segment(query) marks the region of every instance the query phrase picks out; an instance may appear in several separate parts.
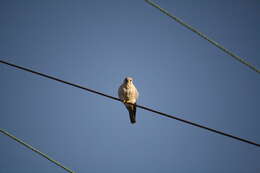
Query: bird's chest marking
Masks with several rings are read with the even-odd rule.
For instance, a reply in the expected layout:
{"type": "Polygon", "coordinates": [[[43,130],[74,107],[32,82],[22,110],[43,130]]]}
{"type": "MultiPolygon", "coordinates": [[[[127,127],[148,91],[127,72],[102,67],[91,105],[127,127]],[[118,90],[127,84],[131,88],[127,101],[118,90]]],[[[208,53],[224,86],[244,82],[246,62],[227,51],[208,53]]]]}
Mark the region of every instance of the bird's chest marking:
{"type": "Polygon", "coordinates": [[[124,95],[126,99],[129,99],[134,96],[132,95],[134,94],[132,89],[130,88],[123,88],[124,95]]]}

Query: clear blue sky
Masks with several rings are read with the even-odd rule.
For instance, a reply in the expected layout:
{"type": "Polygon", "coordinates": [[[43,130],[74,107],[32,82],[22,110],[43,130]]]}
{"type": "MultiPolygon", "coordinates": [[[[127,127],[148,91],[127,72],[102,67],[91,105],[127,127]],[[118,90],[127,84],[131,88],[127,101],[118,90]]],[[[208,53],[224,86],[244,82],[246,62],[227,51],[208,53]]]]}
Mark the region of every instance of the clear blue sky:
{"type": "MultiPolygon", "coordinates": [[[[141,95],[138,103],[186,119],[260,143],[260,76],[178,24],[141,0],[97,0],[93,1],[15,0],[1,0],[0,11],[0,56],[2,60],[25,66],[117,97],[117,89],[125,76],[132,76],[141,95]]],[[[260,173],[260,148],[244,143],[139,109],[137,109],[137,122],[134,126],[130,124],[127,110],[121,103],[62,84],[0,64],[0,116],[0,127],[8,131],[44,152],[78,173],[117,173],[121,172],[128,173],[186,173],[190,172],[197,173],[260,173]]],[[[163,7],[256,66],[260,69],[260,54],[259,50],[260,40],[260,0],[240,0],[234,1],[216,0],[212,1],[204,0],[195,1],[189,0],[155,0],[163,7]]],[[[0,173],[44,173],[48,172],[63,173],[63,170],[0,133],[0,173]]]]}

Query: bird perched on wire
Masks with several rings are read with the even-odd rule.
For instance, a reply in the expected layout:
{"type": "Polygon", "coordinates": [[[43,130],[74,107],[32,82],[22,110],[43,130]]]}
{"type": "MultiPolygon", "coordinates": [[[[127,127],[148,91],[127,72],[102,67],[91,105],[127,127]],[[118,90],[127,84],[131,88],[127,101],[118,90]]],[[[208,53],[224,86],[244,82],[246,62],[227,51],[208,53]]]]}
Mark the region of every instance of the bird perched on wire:
{"type": "Polygon", "coordinates": [[[135,105],[139,96],[139,94],[136,88],[133,83],[133,78],[129,77],[126,77],[121,85],[118,90],[118,95],[119,97],[123,102],[127,109],[129,113],[131,123],[134,124],[136,121],[136,105],[135,105]]]}

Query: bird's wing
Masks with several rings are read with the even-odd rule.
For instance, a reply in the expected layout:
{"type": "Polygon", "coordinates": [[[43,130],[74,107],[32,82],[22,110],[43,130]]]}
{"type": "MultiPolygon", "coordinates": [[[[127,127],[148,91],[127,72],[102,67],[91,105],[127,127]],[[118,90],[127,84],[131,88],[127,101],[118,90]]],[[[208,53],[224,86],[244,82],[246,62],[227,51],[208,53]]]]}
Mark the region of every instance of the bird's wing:
{"type": "Polygon", "coordinates": [[[124,94],[122,84],[118,89],[118,97],[122,100],[124,100],[124,94]]]}
{"type": "Polygon", "coordinates": [[[135,92],[134,96],[136,100],[138,99],[139,95],[139,93],[137,89],[136,88],[137,87],[133,87],[135,88],[134,93],[135,92]]]}

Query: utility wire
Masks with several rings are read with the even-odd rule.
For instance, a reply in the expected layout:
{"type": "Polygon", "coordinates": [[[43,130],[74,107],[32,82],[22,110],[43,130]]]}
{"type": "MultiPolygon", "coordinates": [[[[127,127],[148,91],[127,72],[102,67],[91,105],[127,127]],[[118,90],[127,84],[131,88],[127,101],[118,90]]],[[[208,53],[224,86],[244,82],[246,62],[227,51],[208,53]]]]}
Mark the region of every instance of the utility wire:
{"type": "Polygon", "coordinates": [[[153,2],[149,0],[145,0],[145,2],[146,2],[152,6],[160,10],[160,11],[168,16],[183,26],[195,33],[209,42],[218,48],[226,53],[232,57],[236,60],[245,65],[251,69],[258,73],[260,73],[260,70],[258,69],[254,66],[245,60],[224,47],[204,34],[200,32],[190,25],[186,23],[177,17],[173,15],[169,12],[162,8],[160,6],[153,2]]]}
{"type": "Polygon", "coordinates": [[[0,132],[14,140],[19,143],[36,153],[48,160],[60,167],[66,171],[70,173],[76,173],[74,172],[70,169],[62,165],[62,164],[48,156],[48,155],[43,153],[30,145],[13,135],[4,130],[0,128],[0,132]]]}
{"type": "MultiPolygon", "coordinates": [[[[175,116],[158,111],[144,106],[138,105],[135,106],[145,110],[159,114],[166,117],[180,121],[190,125],[198,127],[218,134],[232,138],[240,141],[243,142],[254,145],[258,147],[260,147],[260,144],[257,143],[252,141],[235,136],[231,135],[232,134],[225,133],[221,131],[216,130],[212,128],[207,127],[193,122],[183,119],[179,118],[175,116]]],[[[118,101],[123,102],[123,100],[121,100],[118,98],[102,93],[73,83],[59,79],[55,77],[38,72],[30,69],[13,64],[10,63],[5,61],[0,60],[0,63],[6,64],[6,65],[10,66],[26,71],[42,76],[59,82],[70,85],[74,87],[82,89],[99,95],[112,99],[118,101]]],[[[127,103],[130,104],[132,103],[127,103]]]]}

